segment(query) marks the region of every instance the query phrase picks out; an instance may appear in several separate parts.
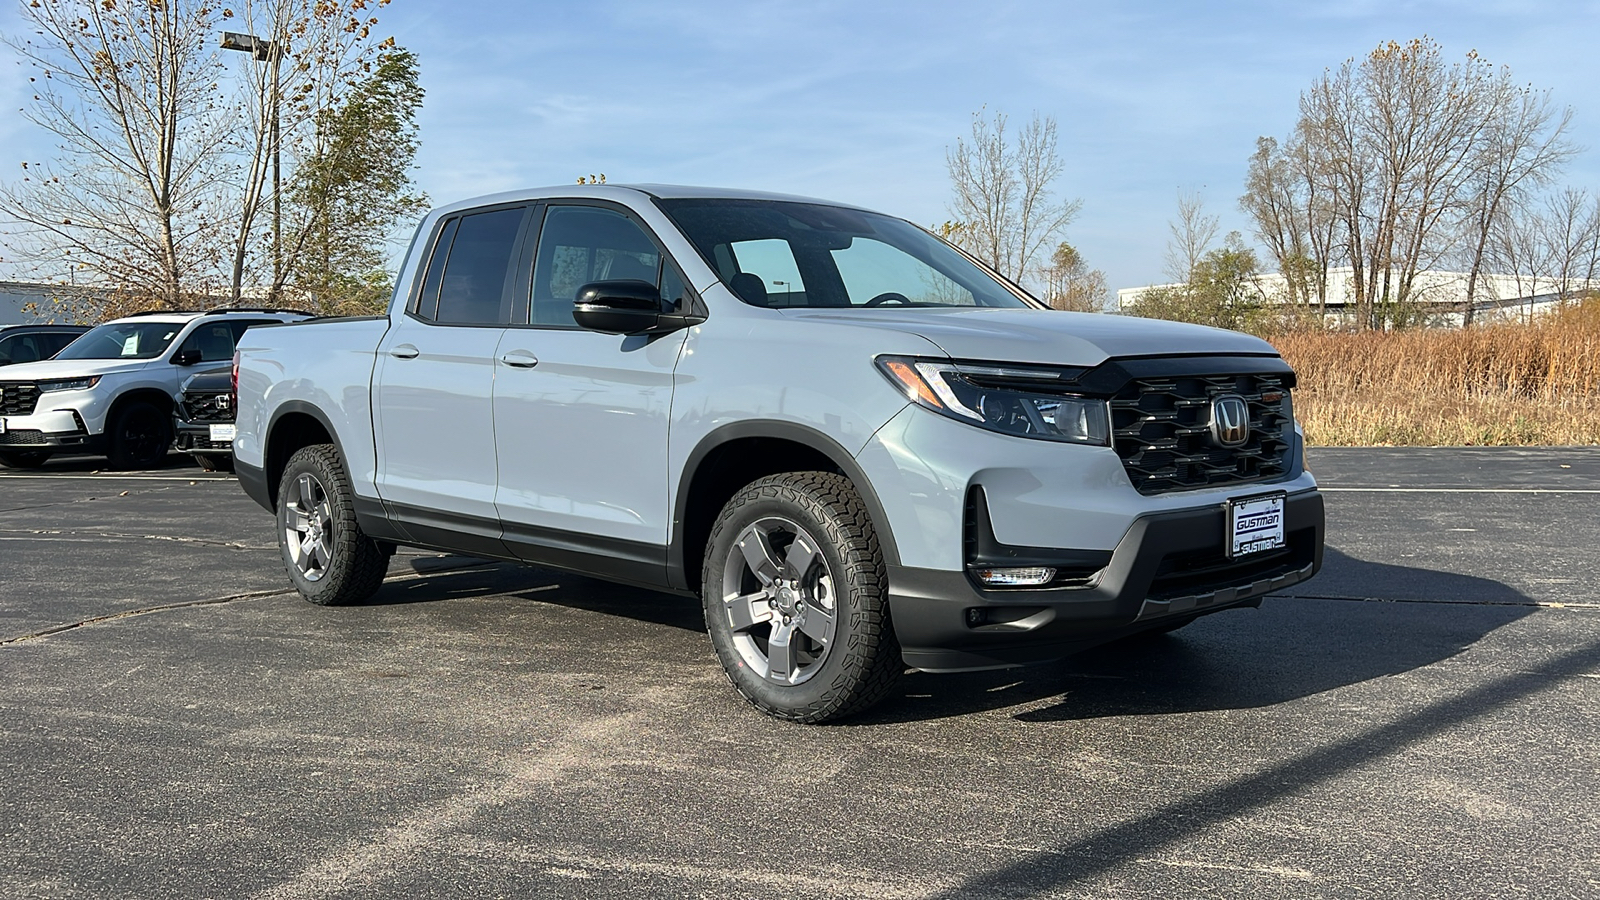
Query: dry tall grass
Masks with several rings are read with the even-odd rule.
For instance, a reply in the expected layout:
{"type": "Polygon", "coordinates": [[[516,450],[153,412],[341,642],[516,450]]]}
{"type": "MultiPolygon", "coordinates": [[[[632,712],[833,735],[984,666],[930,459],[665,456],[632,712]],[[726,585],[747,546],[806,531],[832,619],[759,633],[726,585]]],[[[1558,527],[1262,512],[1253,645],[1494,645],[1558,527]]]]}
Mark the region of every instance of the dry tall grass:
{"type": "Polygon", "coordinates": [[[1312,445],[1553,445],[1600,444],[1600,302],[1590,301],[1528,325],[1498,325],[1468,329],[1354,333],[1298,332],[1271,339],[1297,373],[1300,387],[1295,396],[1296,411],[1312,445]]]}

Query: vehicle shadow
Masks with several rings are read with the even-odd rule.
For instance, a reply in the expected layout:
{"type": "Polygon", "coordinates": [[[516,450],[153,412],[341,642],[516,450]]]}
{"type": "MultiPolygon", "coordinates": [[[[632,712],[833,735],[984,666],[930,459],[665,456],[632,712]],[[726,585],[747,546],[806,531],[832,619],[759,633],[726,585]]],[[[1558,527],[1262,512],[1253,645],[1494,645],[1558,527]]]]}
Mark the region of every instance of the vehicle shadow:
{"type": "Polygon", "coordinates": [[[573,574],[511,562],[503,562],[453,555],[419,557],[398,562],[391,570],[391,575],[408,571],[425,577],[399,580],[391,578],[365,605],[380,606],[435,602],[483,596],[506,595],[520,600],[533,601],[699,632],[706,630],[699,600],[621,585],[573,574]]]}
{"type": "MultiPolygon", "coordinates": [[[[1135,636],[1093,649],[1051,665],[971,673],[905,675],[887,702],[843,724],[858,727],[930,720],[1015,708],[1012,719],[1037,723],[1264,707],[1428,666],[1454,656],[1493,631],[1534,612],[1534,601],[1502,583],[1468,575],[1360,560],[1328,548],[1323,573],[1299,592],[1269,596],[1260,609],[1231,610],[1208,616],[1173,634],[1135,636]]],[[[424,603],[498,595],[699,632],[705,627],[699,601],[531,566],[447,555],[401,561],[392,572],[409,570],[427,577],[389,580],[369,605],[424,603]]]]}
{"type": "Polygon", "coordinates": [[[1323,573],[1296,592],[1267,597],[1261,608],[1220,612],[1167,635],[1141,635],[1108,644],[1048,666],[951,675],[910,674],[901,683],[900,697],[850,722],[860,726],[928,720],[1017,706],[1016,721],[1049,722],[1262,707],[1424,667],[1456,655],[1492,631],[1534,612],[1534,602],[1514,589],[1492,580],[1459,574],[1359,560],[1327,548],[1323,573]]]}
{"type": "MultiPolygon", "coordinates": [[[[39,467],[30,469],[0,469],[2,473],[14,475],[35,474],[44,475],[87,474],[136,475],[180,471],[187,473],[210,475],[202,470],[191,454],[169,451],[160,464],[150,468],[124,471],[115,471],[108,468],[109,462],[104,456],[82,455],[54,455],[39,467]]],[[[223,472],[218,474],[228,475],[232,473],[223,472]]]]}

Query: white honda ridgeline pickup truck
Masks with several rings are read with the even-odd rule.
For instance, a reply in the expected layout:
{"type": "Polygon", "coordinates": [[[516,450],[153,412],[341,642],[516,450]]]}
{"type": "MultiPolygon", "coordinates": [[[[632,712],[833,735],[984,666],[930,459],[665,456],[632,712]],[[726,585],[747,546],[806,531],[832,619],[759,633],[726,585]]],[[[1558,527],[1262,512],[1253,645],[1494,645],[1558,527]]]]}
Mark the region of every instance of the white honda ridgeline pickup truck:
{"type": "Polygon", "coordinates": [[[273,512],[290,580],[314,604],[356,604],[376,592],[398,544],[531,563],[702,599],[710,639],[732,683],[754,706],[783,719],[818,723],[861,711],[881,698],[904,668],[951,672],[1043,662],[1141,631],[1172,630],[1215,610],[1258,605],[1263,595],[1311,577],[1321,565],[1325,514],[1290,405],[1295,375],[1267,343],[1238,333],[1160,321],[1054,311],[912,223],[849,206],[770,194],[650,185],[523,190],[459,203],[431,212],[412,241],[388,315],[257,327],[243,334],[237,359],[236,471],[248,495],[273,512]]]}

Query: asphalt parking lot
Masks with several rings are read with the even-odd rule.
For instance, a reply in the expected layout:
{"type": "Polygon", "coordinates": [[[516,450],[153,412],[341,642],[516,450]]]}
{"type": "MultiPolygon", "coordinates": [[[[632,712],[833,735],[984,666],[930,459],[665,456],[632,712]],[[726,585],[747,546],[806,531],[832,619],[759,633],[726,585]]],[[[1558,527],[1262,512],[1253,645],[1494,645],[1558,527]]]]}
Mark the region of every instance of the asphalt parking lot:
{"type": "Polygon", "coordinates": [[[737,698],[714,660],[695,602],[530,568],[403,551],[375,602],[358,608],[318,609],[286,590],[269,518],[224,477],[205,475],[175,456],[161,471],[105,474],[89,460],[54,460],[39,472],[0,473],[0,897],[1433,897],[1600,897],[1600,548],[1600,448],[1511,450],[1315,450],[1310,462],[1329,492],[1329,553],[1324,573],[1253,610],[1221,612],[1170,636],[1115,644],[1053,667],[962,675],[907,675],[890,702],[845,725],[806,728],[767,720],[737,698]]]}

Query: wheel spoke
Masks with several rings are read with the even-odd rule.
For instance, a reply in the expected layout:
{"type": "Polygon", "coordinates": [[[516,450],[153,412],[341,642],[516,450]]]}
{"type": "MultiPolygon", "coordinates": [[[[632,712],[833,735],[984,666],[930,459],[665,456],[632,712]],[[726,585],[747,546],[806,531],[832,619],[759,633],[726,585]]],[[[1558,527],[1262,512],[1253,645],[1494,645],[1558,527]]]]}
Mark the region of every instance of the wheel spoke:
{"type": "Polygon", "coordinates": [[[302,473],[297,480],[297,490],[299,501],[298,505],[303,509],[310,510],[314,508],[316,504],[314,482],[309,473],[302,473]]]}
{"type": "Polygon", "coordinates": [[[769,677],[776,681],[791,683],[797,666],[796,651],[793,642],[795,628],[793,623],[782,623],[774,626],[768,640],[768,651],[769,677]]]}
{"type": "Polygon", "coordinates": [[[763,586],[771,585],[779,575],[781,567],[771,546],[769,534],[752,526],[740,537],[739,548],[747,564],[763,586]]]}
{"type": "Polygon", "coordinates": [[[813,601],[807,601],[803,607],[802,614],[797,623],[801,632],[825,647],[831,640],[833,617],[833,612],[822,608],[813,601]]]}
{"type": "Polygon", "coordinates": [[[786,555],[786,563],[791,567],[794,578],[803,578],[820,557],[820,553],[818,549],[810,544],[804,536],[797,535],[790,545],[786,555]]]}
{"type": "Polygon", "coordinates": [[[769,604],[769,594],[764,590],[751,594],[735,596],[724,601],[725,608],[731,628],[735,633],[746,631],[758,624],[772,620],[773,612],[769,604]]]}
{"type": "Polygon", "coordinates": [[[289,520],[289,528],[299,534],[304,535],[310,528],[310,518],[307,511],[297,505],[290,505],[287,509],[289,520]]]}

